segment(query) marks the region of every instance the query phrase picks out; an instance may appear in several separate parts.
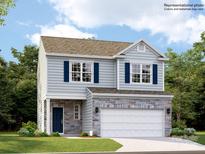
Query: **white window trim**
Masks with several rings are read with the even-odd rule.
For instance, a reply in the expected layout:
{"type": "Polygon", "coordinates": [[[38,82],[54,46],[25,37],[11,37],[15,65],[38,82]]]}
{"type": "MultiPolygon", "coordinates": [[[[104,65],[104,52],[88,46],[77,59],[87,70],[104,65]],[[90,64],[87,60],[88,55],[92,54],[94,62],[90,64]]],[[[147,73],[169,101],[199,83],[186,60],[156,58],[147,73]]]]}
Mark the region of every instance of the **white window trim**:
{"type": "Polygon", "coordinates": [[[70,61],[69,70],[69,81],[72,83],[86,83],[84,84],[89,83],[93,83],[94,79],[94,72],[93,68],[94,70],[93,63],[93,62],[79,61],[70,61]],[[92,81],[88,82],[83,81],[83,74],[82,69],[83,63],[87,63],[91,64],[91,80],[92,81]],[[80,73],[81,77],[80,75],[80,81],[73,81],[72,78],[72,64],[75,63],[80,63],[80,73]]]}
{"type": "Polygon", "coordinates": [[[142,85],[143,84],[148,85],[152,84],[152,73],[153,75],[152,68],[152,64],[148,63],[130,63],[130,80],[131,82],[129,83],[136,84],[141,84],[142,85]],[[142,82],[142,65],[150,65],[150,82],[148,83],[142,82]],[[140,65],[140,82],[133,82],[132,79],[132,74],[133,74],[132,70],[132,66],[133,64],[140,65]]]}
{"type": "Polygon", "coordinates": [[[81,115],[80,112],[81,112],[80,108],[80,104],[74,104],[73,110],[74,108],[73,116],[74,120],[80,120],[81,117],[79,116],[81,115]],[[75,118],[75,112],[76,114],[75,107],[78,106],[78,119],[75,118]]]}

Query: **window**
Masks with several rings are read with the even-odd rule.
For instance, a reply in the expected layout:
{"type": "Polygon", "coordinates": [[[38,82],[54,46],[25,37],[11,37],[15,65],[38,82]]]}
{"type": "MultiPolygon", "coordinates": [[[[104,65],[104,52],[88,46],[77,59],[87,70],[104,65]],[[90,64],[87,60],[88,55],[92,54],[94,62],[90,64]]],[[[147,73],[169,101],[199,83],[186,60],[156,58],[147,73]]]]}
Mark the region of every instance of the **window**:
{"type": "Polygon", "coordinates": [[[80,120],[80,106],[81,105],[78,104],[74,105],[74,120],[80,120]]]}
{"type": "Polygon", "coordinates": [[[72,81],[77,82],[91,82],[92,80],[92,63],[84,63],[76,62],[72,62],[71,69],[71,73],[72,81]]]}
{"type": "Polygon", "coordinates": [[[83,82],[91,82],[91,74],[92,76],[91,69],[91,64],[89,63],[83,63],[82,66],[83,64],[82,74],[82,78],[83,82]]]}
{"type": "Polygon", "coordinates": [[[80,63],[72,63],[72,81],[80,81],[81,79],[81,67],[80,63]]]}
{"type": "Polygon", "coordinates": [[[131,74],[132,80],[130,80],[134,83],[151,83],[151,65],[149,64],[132,64],[132,68],[131,71],[132,69],[131,73],[133,74],[131,74]]]}
{"type": "Polygon", "coordinates": [[[133,64],[132,67],[132,82],[140,83],[140,64],[133,64]]]}
{"type": "Polygon", "coordinates": [[[142,83],[150,83],[150,76],[151,78],[150,73],[150,65],[142,65],[142,83]]]}

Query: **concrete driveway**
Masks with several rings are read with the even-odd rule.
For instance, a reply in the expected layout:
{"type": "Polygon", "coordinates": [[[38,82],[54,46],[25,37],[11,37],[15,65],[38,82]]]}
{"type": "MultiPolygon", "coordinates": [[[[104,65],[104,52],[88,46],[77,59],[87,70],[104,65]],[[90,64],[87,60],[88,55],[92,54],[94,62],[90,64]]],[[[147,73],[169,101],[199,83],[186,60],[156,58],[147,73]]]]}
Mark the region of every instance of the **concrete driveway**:
{"type": "Polygon", "coordinates": [[[117,152],[132,152],[153,151],[189,151],[204,150],[205,153],[205,146],[191,141],[181,139],[164,137],[165,138],[111,138],[124,146],[117,150],[117,152]]]}

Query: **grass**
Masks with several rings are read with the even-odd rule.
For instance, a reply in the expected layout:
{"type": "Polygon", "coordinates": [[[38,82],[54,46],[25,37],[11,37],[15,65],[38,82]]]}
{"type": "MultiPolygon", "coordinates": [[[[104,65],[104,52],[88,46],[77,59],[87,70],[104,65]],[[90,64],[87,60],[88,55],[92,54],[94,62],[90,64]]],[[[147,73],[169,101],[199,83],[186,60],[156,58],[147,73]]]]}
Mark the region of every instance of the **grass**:
{"type": "Polygon", "coordinates": [[[67,139],[63,137],[19,137],[16,133],[12,132],[0,132],[0,153],[25,153],[52,152],[90,152],[115,151],[121,147],[122,146],[118,143],[110,139],[67,139]]]}
{"type": "Polygon", "coordinates": [[[201,144],[205,145],[205,131],[201,131],[196,133],[198,137],[199,137],[197,142],[201,144]]]}

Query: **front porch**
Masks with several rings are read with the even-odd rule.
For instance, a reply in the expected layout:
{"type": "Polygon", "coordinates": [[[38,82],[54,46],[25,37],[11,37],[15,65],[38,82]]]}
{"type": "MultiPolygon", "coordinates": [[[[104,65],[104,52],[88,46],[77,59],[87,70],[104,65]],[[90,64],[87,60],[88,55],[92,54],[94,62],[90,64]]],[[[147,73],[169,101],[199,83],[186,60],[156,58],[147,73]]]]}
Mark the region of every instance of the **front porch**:
{"type": "Polygon", "coordinates": [[[52,99],[46,99],[42,104],[42,131],[44,131],[50,134],[53,132],[58,132],[62,134],[66,134],[70,136],[79,136],[82,131],[82,105],[83,101],[81,100],[70,100],[52,99]]]}

